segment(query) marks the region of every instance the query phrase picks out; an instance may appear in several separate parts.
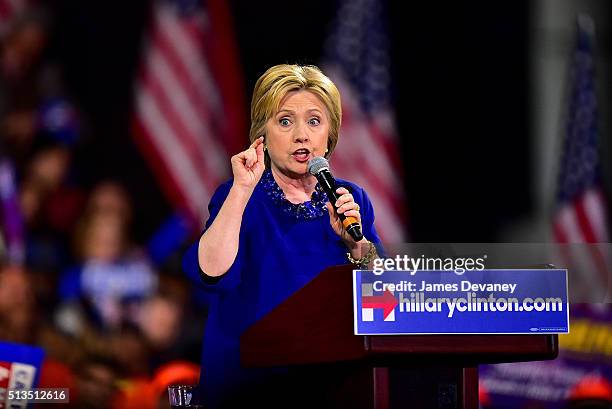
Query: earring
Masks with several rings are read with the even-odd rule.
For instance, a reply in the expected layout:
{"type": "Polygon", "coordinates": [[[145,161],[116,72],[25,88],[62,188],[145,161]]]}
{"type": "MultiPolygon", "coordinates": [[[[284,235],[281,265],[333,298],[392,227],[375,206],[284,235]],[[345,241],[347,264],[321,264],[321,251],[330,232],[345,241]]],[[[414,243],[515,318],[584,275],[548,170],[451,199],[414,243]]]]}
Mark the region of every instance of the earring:
{"type": "Polygon", "coordinates": [[[267,146],[265,144],[263,150],[266,151],[267,150],[267,146]]]}
{"type": "Polygon", "coordinates": [[[326,149],[325,153],[328,153],[329,149],[326,149]]]}

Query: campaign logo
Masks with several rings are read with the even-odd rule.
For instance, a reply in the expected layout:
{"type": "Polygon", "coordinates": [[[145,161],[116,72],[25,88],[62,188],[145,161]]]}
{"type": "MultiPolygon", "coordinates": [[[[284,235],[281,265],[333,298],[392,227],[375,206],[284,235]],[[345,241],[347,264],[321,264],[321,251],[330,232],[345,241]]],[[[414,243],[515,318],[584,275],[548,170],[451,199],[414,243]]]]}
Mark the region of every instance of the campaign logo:
{"type": "Polygon", "coordinates": [[[362,283],[362,307],[361,309],[362,321],[374,321],[374,309],[382,309],[384,321],[395,321],[395,307],[399,304],[393,293],[387,289],[380,295],[374,295],[373,283],[362,283]]]}

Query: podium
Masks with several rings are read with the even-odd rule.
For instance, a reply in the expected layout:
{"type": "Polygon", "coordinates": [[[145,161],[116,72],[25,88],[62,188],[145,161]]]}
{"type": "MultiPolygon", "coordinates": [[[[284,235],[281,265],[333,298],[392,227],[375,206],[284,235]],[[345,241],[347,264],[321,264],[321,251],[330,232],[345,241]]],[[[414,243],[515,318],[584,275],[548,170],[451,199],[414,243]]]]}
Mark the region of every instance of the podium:
{"type": "Polygon", "coordinates": [[[398,408],[425,409],[478,409],[478,364],[555,359],[558,353],[558,335],[390,335],[360,336],[354,335],[353,323],[352,274],[353,266],[347,265],[328,268],[244,332],[241,338],[241,359],[244,366],[253,367],[287,366],[304,375],[300,380],[307,394],[317,396],[324,401],[318,407],[394,409],[398,408]]]}

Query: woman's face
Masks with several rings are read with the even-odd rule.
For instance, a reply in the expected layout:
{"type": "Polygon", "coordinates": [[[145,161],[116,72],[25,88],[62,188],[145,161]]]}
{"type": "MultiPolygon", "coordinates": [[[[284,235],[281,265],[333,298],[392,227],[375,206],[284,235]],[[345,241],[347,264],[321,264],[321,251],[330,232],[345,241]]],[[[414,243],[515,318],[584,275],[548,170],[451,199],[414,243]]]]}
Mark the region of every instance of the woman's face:
{"type": "Polygon", "coordinates": [[[271,167],[290,177],[298,178],[307,174],[307,164],[310,159],[316,156],[324,156],[326,150],[329,133],[329,115],[323,102],[312,92],[306,90],[290,91],[282,100],[278,110],[266,123],[265,143],[271,160],[271,167]]]}

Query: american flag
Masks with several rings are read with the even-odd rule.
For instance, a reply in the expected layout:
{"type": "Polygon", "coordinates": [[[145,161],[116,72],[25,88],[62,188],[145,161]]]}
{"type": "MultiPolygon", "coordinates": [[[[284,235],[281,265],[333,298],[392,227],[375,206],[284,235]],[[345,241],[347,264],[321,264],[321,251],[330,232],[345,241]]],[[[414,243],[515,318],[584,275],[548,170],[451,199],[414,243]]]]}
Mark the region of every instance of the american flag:
{"type": "Polygon", "coordinates": [[[343,112],[343,121],[340,140],[331,160],[335,175],[358,183],[368,192],[376,211],[376,226],[383,242],[398,243],[405,241],[405,207],[401,164],[398,154],[398,136],[392,107],[389,42],[386,30],[385,0],[341,0],[339,4],[336,19],[326,45],[326,58],[322,65],[325,71],[337,85],[342,96],[343,112]]]}
{"type": "MultiPolygon", "coordinates": [[[[559,187],[557,197],[557,207],[553,222],[554,239],[561,244],[578,243],[609,243],[609,236],[606,203],[602,189],[601,169],[598,149],[599,139],[598,114],[594,76],[593,41],[593,22],[584,15],[579,18],[577,39],[571,69],[566,123],[559,177],[559,187]]],[[[592,283],[603,290],[609,283],[609,262],[605,247],[589,246],[587,254],[582,251],[573,251],[571,265],[579,265],[580,273],[589,275],[592,283]]]]}
{"type": "Polygon", "coordinates": [[[224,0],[156,0],[153,4],[151,23],[135,88],[135,139],[153,168],[165,191],[177,209],[187,213],[199,228],[207,215],[206,207],[215,188],[230,176],[228,155],[238,152],[246,142],[243,87],[232,30],[230,13],[224,0]]]}

